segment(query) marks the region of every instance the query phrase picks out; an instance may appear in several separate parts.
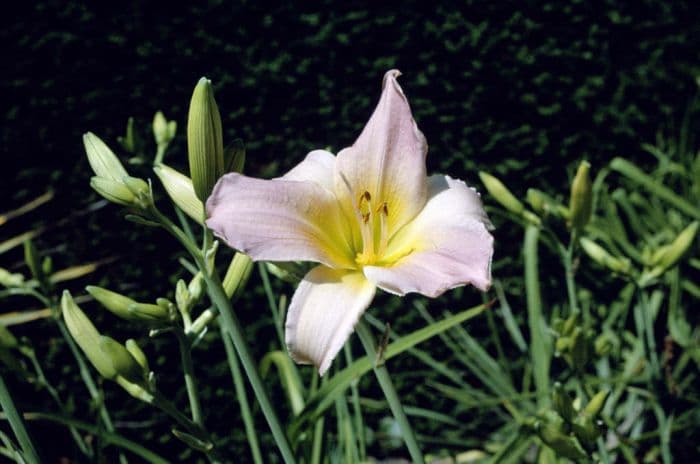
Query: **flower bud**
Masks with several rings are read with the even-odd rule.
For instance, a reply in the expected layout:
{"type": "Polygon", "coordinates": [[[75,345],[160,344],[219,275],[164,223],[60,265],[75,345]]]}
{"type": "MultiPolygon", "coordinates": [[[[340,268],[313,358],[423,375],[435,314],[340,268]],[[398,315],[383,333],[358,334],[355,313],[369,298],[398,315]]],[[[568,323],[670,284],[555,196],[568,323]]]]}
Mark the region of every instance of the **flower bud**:
{"type": "Polygon", "coordinates": [[[103,352],[100,342],[100,335],[94,326],[83,312],[77,305],[68,291],[64,291],[61,300],[61,307],[63,316],[68,330],[75,341],[82,350],[91,363],[104,378],[113,379],[118,375],[109,357],[103,352]]]}
{"type": "Polygon", "coordinates": [[[536,429],[537,433],[544,443],[563,457],[575,460],[582,460],[588,457],[578,441],[573,437],[566,435],[557,425],[551,424],[546,424],[536,423],[536,429]]]}
{"type": "Polygon", "coordinates": [[[590,350],[589,341],[581,328],[577,328],[573,330],[570,354],[573,367],[580,371],[584,370],[590,357],[590,350]]]}
{"type": "Polygon", "coordinates": [[[128,339],[125,344],[125,346],[128,351],[139,364],[144,374],[147,375],[150,371],[148,361],[145,354],[137,343],[134,339],[128,339]]]}
{"type": "Polygon", "coordinates": [[[591,418],[596,418],[602,409],[609,395],[610,391],[606,390],[601,390],[593,396],[586,406],[583,410],[583,414],[591,418]]]}
{"type": "Polygon", "coordinates": [[[176,121],[168,121],[160,110],[154,116],[152,127],[155,140],[157,145],[160,146],[168,145],[174,138],[176,133],[177,123],[176,121]]]}
{"type": "Polygon", "coordinates": [[[0,324],[0,349],[13,349],[18,346],[18,342],[16,338],[7,328],[4,324],[0,324]]]}
{"type": "Polygon", "coordinates": [[[479,177],[489,193],[504,207],[508,210],[519,215],[523,213],[524,209],[523,205],[508,189],[499,179],[485,172],[479,172],[479,177]]]}
{"type": "Polygon", "coordinates": [[[205,78],[201,78],[194,90],[190,104],[187,130],[188,154],[191,178],[197,197],[204,203],[211,192],[215,183],[224,171],[222,123],[218,108],[214,98],[211,82],[205,78]]]}
{"type": "Polygon", "coordinates": [[[240,253],[236,253],[229,266],[223,280],[223,287],[227,296],[230,298],[236,298],[243,287],[244,288],[252,270],[253,264],[252,260],[247,255],[240,253]]]}
{"type": "Polygon", "coordinates": [[[85,288],[101,305],[117,316],[126,320],[135,321],[164,321],[168,320],[168,313],[164,309],[157,305],[139,303],[132,299],[125,296],[100,287],[93,286],[89,286],[85,288]]]}
{"type": "Polygon", "coordinates": [[[21,286],[24,282],[24,275],[17,273],[12,273],[3,268],[0,268],[0,285],[7,287],[16,287],[21,286]]]}
{"type": "Polygon", "coordinates": [[[601,430],[596,425],[593,419],[587,416],[578,416],[572,425],[572,429],[576,437],[585,445],[589,447],[592,447],[597,439],[601,434],[601,430]]]}
{"type": "Polygon", "coordinates": [[[179,279],[176,285],[175,298],[177,307],[180,311],[189,312],[191,306],[190,295],[187,286],[183,280],[179,279]]]}
{"type": "Polygon", "coordinates": [[[149,183],[139,178],[128,176],[122,177],[122,182],[134,195],[134,206],[144,209],[153,203],[151,188],[149,183]]]}
{"type": "Polygon", "coordinates": [[[128,308],[128,312],[132,320],[136,320],[157,323],[163,323],[170,320],[170,311],[162,306],[157,304],[139,303],[138,302],[131,304],[128,308]]]}
{"type": "Polygon", "coordinates": [[[136,137],[134,129],[134,122],[135,122],[133,117],[128,117],[127,122],[126,133],[124,137],[118,137],[118,142],[123,146],[124,150],[132,154],[136,152],[136,137]]]}
{"type": "Polygon", "coordinates": [[[204,278],[201,272],[197,272],[188,285],[188,293],[189,291],[191,301],[195,304],[200,301],[204,293],[205,287],[204,278]]]}
{"type": "Polygon", "coordinates": [[[119,181],[96,176],[91,178],[90,185],[95,191],[110,202],[126,206],[132,206],[136,198],[132,191],[123,184],[120,179],[119,181]]]}
{"type": "Polygon", "coordinates": [[[122,377],[129,381],[138,383],[144,381],[144,373],[139,363],[124,346],[115,340],[107,336],[101,335],[99,338],[99,346],[102,351],[108,358],[112,364],[113,368],[117,375],[122,377]]]}
{"type": "Polygon", "coordinates": [[[43,272],[43,268],[40,263],[40,257],[35,245],[33,241],[31,239],[24,241],[24,252],[25,262],[29,269],[32,276],[39,282],[45,281],[45,275],[43,272]]]}
{"type": "Polygon", "coordinates": [[[227,173],[231,172],[242,173],[244,167],[246,156],[246,152],[244,144],[241,139],[236,139],[225,151],[225,172],[227,173]]]}
{"type": "Polygon", "coordinates": [[[192,181],[188,177],[172,168],[163,164],[161,164],[153,168],[159,178],[169,196],[178,208],[198,223],[203,224],[204,218],[204,207],[202,202],[195,193],[192,181]]]}
{"type": "Polygon", "coordinates": [[[570,225],[573,230],[579,230],[583,229],[590,219],[592,210],[592,185],[589,175],[590,163],[583,161],[579,166],[571,187],[570,206],[569,205],[570,215],[570,225]]]}
{"type": "Polygon", "coordinates": [[[580,242],[583,249],[589,257],[599,264],[615,272],[623,274],[629,274],[631,266],[629,260],[621,258],[617,258],[611,255],[599,245],[586,237],[581,237],[580,242]]]}
{"type": "Polygon", "coordinates": [[[675,239],[666,250],[664,254],[659,257],[657,265],[660,270],[659,275],[677,264],[690,248],[697,234],[700,223],[699,221],[694,221],[683,230],[675,239]]]}
{"type": "Polygon", "coordinates": [[[554,408],[565,421],[570,423],[576,415],[570,396],[566,392],[560,383],[556,382],[554,385],[553,394],[553,404],[554,408]]]}
{"type": "Polygon", "coordinates": [[[122,178],[128,174],[116,156],[99,137],[90,132],[83,135],[83,140],[89,163],[96,176],[101,178],[108,179],[119,182],[122,178]]]}

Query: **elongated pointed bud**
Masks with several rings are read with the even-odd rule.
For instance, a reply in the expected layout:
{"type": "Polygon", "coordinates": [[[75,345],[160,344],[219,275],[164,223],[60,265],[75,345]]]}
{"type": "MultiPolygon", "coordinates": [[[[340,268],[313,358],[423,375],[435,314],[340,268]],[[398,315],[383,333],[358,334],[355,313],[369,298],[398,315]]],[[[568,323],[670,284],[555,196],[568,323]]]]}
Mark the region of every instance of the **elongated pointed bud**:
{"type": "Polygon", "coordinates": [[[154,116],[152,127],[155,140],[157,145],[161,146],[168,145],[175,137],[177,125],[176,121],[168,121],[162,112],[158,111],[154,116]]]}
{"type": "Polygon", "coordinates": [[[663,269],[662,273],[677,264],[690,248],[697,234],[700,223],[699,221],[695,221],[687,226],[675,239],[666,250],[664,254],[659,257],[657,267],[663,269]]]}
{"type": "Polygon", "coordinates": [[[188,285],[188,291],[193,305],[200,301],[203,296],[205,288],[204,278],[201,272],[198,272],[192,279],[188,285]]]}
{"type": "Polygon", "coordinates": [[[187,286],[181,278],[176,284],[175,299],[178,309],[182,312],[188,313],[191,307],[191,300],[189,292],[187,286]]]}
{"type": "Polygon", "coordinates": [[[167,193],[176,206],[191,218],[197,222],[203,225],[204,217],[204,207],[202,202],[195,193],[192,180],[183,174],[168,166],[161,164],[153,168],[156,174],[161,181],[167,193]]]}
{"type": "Polygon", "coordinates": [[[139,364],[145,376],[150,372],[149,364],[147,358],[145,354],[137,343],[134,339],[128,339],[125,344],[125,346],[128,351],[139,364]]]}
{"type": "Polygon", "coordinates": [[[108,310],[117,316],[126,320],[135,321],[163,322],[168,320],[168,315],[167,311],[157,305],[140,303],[130,298],[115,292],[99,287],[93,286],[89,286],[85,288],[98,302],[108,310]]]}
{"type": "Polygon", "coordinates": [[[107,336],[101,335],[99,338],[99,346],[104,355],[109,359],[116,374],[131,382],[143,382],[144,378],[143,370],[137,361],[123,345],[115,340],[107,336]]]}
{"type": "Polygon", "coordinates": [[[529,188],[526,194],[526,200],[535,212],[541,215],[545,215],[549,214],[557,216],[561,218],[567,219],[571,216],[569,210],[563,205],[556,200],[545,193],[537,189],[529,188]]]}
{"type": "Polygon", "coordinates": [[[133,192],[122,183],[121,180],[117,181],[109,178],[97,177],[96,176],[91,178],[90,185],[95,191],[110,202],[126,206],[132,206],[134,203],[136,198],[133,192]]]}
{"type": "Polygon", "coordinates": [[[570,423],[576,415],[570,396],[566,392],[561,384],[557,382],[554,384],[553,397],[553,405],[555,409],[564,420],[570,423]]]}
{"type": "Polygon", "coordinates": [[[4,324],[0,324],[0,348],[5,349],[13,349],[18,346],[18,342],[15,336],[9,331],[4,324]]]}
{"type": "Polygon", "coordinates": [[[581,413],[591,418],[596,418],[604,406],[610,392],[609,390],[602,390],[595,394],[591,399],[581,413]]]}
{"type": "Polygon", "coordinates": [[[485,172],[479,172],[479,177],[489,193],[497,201],[508,210],[518,215],[522,214],[524,210],[524,206],[510,191],[499,179],[485,172]]]}
{"type": "Polygon", "coordinates": [[[0,268],[0,285],[7,287],[14,287],[21,286],[24,282],[24,275],[17,273],[12,273],[3,268],[0,268]]]}
{"type": "Polygon", "coordinates": [[[45,279],[45,275],[43,272],[43,267],[41,266],[40,257],[35,245],[32,240],[26,240],[24,243],[24,252],[25,262],[30,270],[32,276],[39,282],[43,282],[45,279]]]}
{"type": "Polygon", "coordinates": [[[589,257],[599,264],[615,272],[623,274],[629,274],[631,265],[628,259],[617,258],[608,253],[605,249],[593,241],[585,237],[581,237],[580,242],[583,249],[589,257]]]}
{"type": "Polygon", "coordinates": [[[572,184],[569,209],[570,213],[570,225],[573,230],[582,230],[589,221],[592,213],[592,186],[589,174],[590,165],[587,161],[583,161],[579,166],[572,184]]]}
{"type": "Polygon", "coordinates": [[[102,376],[108,379],[113,379],[118,375],[109,357],[105,354],[101,348],[100,339],[101,336],[97,330],[81,309],[77,305],[68,291],[64,291],[61,300],[61,307],[63,316],[70,334],[92,364],[102,376]]]}
{"type": "Polygon", "coordinates": [[[226,295],[230,298],[236,298],[240,292],[245,286],[252,270],[253,264],[252,260],[247,255],[239,253],[236,253],[228,268],[223,281],[223,285],[226,295]]]}
{"type": "Polygon", "coordinates": [[[189,167],[194,189],[197,196],[202,202],[206,201],[216,182],[224,171],[222,123],[218,108],[215,100],[211,81],[205,78],[201,78],[194,90],[190,104],[187,132],[189,167]]]}
{"type": "Polygon", "coordinates": [[[553,424],[541,424],[535,424],[537,433],[544,443],[550,447],[560,455],[569,459],[580,460],[587,458],[587,455],[576,438],[567,435],[557,426],[553,424]]]}
{"type": "Polygon", "coordinates": [[[119,160],[109,147],[98,137],[89,131],[83,137],[84,144],[89,163],[96,176],[102,178],[120,182],[122,178],[128,174],[119,160]]]}
{"type": "Polygon", "coordinates": [[[246,156],[245,145],[241,139],[237,139],[233,141],[231,145],[226,148],[225,153],[225,173],[234,172],[241,173],[243,172],[246,156]]]}
{"type": "Polygon", "coordinates": [[[578,416],[572,425],[572,430],[579,441],[590,448],[601,435],[601,431],[593,419],[587,416],[578,416]]]}

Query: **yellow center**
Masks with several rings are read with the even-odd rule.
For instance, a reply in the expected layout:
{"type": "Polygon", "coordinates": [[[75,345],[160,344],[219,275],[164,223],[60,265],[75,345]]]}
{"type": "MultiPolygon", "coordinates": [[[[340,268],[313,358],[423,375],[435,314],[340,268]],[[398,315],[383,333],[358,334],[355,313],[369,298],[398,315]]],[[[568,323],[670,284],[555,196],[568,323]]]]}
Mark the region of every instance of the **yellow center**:
{"type": "Polygon", "coordinates": [[[359,266],[372,265],[376,263],[384,253],[386,249],[388,241],[387,218],[389,213],[387,202],[378,202],[374,206],[369,191],[365,191],[358,198],[356,210],[356,215],[359,225],[362,243],[362,251],[356,254],[355,261],[359,266]]]}

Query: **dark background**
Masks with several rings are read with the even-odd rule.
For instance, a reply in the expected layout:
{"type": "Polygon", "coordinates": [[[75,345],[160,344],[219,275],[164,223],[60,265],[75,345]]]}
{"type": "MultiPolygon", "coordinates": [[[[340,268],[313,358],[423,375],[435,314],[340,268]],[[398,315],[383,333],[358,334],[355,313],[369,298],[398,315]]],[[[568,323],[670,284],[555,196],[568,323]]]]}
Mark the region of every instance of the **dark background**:
{"type": "MultiPolygon", "coordinates": [[[[133,116],[149,161],[155,150],[149,126],[157,109],[178,122],[178,136],[165,158],[166,163],[185,170],[185,116],[193,87],[202,75],[213,80],[225,130],[225,143],[240,136],[248,146],[246,173],[266,177],[283,173],[314,148],[328,148],[335,152],[353,142],[376,104],[384,71],[396,67],[404,73],[400,80],[430,146],[429,171],[441,171],[478,186],[477,169],[497,174],[518,195],[530,187],[565,193],[576,163],[587,158],[596,170],[614,156],[627,156],[642,165],[651,160],[639,145],[654,142],[657,132],[676,128],[697,91],[696,76],[700,75],[700,9],[692,1],[450,2],[387,2],[374,11],[356,2],[211,2],[181,7],[164,2],[74,2],[44,1],[14,4],[15,12],[3,14],[0,35],[3,65],[0,93],[2,97],[0,209],[9,210],[51,188],[57,194],[50,206],[2,227],[2,239],[39,226],[48,228],[36,241],[41,250],[51,255],[59,268],[112,256],[118,260],[89,281],[75,284],[76,293],[87,283],[99,283],[138,295],[166,295],[181,272],[173,256],[177,249],[162,233],[128,224],[114,205],[92,211],[99,197],[88,187],[90,173],[80,136],[90,129],[106,141],[125,160],[131,157],[116,142],[133,116]]],[[[212,340],[210,349],[194,355],[209,366],[203,386],[210,423],[227,445],[246,449],[221,345],[212,340]]],[[[52,325],[38,323],[17,328],[19,335],[44,336],[46,359],[54,377],[76,375],[61,347],[52,346],[52,325]]],[[[254,276],[250,293],[238,306],[250,332],[271,331],[258,280],[254,276]]],[[[521,271],[507,266],[516,259],[520,232],[509,228],[497,231],[496,269],[504,279],[521,271]]],[[[175,459],[184,447],[168,448],[167,422],[157,416],[145,431],[126,429],[125,434],[143,441],[152,438],[154,449],[175,459]]],[[[181,385],[172,340],[156,339],[147,350],[159,368],[177,371],[160,385],[181,385]]],[[[104,386],[123,410],[121,420],[142,419],[150,414],[113,385],[104,386]]],[[[440,305],[459,309],[481,298],[474,292],[454,292],[440,305]]],[[[112,318],[105,317],[111,335],[143,336],[112,318]]],[[[1,256],[2,267],[23,271],[18,248],[1,256]]],[[[134,175],[153,177],[147,163],[127,166],[134,175]]],[[[260,354],[277,347],[270,336],[256,346],[260,354]]],[[[378,299],[378,306],[397,308],[397,299],[378,299]]],[[[440,402],[417,391],[415,402],[440,402]]],[[[8,309],[23,309],[21,300],[8,309]]],[[[277,285],[290,295],[292,287],[277,285]]]]}

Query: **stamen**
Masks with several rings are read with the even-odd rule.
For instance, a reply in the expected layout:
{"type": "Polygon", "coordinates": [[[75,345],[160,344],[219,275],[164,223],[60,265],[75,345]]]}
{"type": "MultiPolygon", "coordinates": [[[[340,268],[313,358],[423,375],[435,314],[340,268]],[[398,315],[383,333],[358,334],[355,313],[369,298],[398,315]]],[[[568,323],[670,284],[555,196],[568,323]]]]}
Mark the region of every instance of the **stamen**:
{"type": "Polygon", "coordinates": [[[377,210],[379,214],[380,224],[380,241],[379,248],[377,253],[381,257],[384,253],[388,244],[388,230],[387,221],[389,212],[388,211],[388,206],[386,202],[383,202],[377,210]]]}

